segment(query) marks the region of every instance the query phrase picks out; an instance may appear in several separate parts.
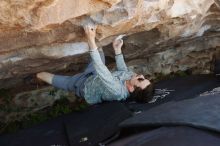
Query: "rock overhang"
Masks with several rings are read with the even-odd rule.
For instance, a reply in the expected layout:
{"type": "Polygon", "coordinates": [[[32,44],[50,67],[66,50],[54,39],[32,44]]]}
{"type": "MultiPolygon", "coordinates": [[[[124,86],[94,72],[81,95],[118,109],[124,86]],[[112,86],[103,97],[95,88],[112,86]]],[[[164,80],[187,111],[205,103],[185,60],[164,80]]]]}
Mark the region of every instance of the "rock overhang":
{"type": "MultiPolygon", "coordinates": [[[[82,26],[88,21],[92,21],[98,25],[97,32],[97,39],[99,46],[107,46],[118,34],[125,34],[129,35],[125,39],[125,46],[128,50],[124,49],[125,55],[128,60],[134,60],[141,56],[144,58],[153,56],[157,53],[172,49],[183,43],[182,54],[195,51],[197,52],[217,48],[219,47],[218,41],[219,33],[219,0],[210,1],[204,0],[82,0],[67,0],[63,1],[59,0],[23,0],[19,2],[15,1],[4,0],[0,2],[1,11],[0,16],[0,79],[3,80],[15,77],[21,77],[41,71],[46,69],[51,71],[62,70],[74,60],[74,65],[81,61],[81,54],[86,52],[88,48],[82,26]],[[147,35],[143,35],[139,45],[133,34],[139,34],[139,32],[142,34],[147,31],[147,35]],[[202,43],[198,40],[207,41],[206,46],[202,45],[186,46],[191,42],[202,43]],[[158,34],[154,37],[148,34],[156,30],[158,34]],[[72,55],[79,59],[69,59],[72,55]],[[137,49],[135,54],[131,47],[137,49]],[[65,58],[69,61],[62,62],[65,58]],[[188,51],[183,52],[186,47],[188,51]],[[56,67],[52,64],[59,64],[56,67]]],[[[105,48],[109,49],[106,51],[107,55],[112,56],[109,50],[110,46],[105,48]]],[[[176,61],[179,61],[177,57],[176,61]]]]}

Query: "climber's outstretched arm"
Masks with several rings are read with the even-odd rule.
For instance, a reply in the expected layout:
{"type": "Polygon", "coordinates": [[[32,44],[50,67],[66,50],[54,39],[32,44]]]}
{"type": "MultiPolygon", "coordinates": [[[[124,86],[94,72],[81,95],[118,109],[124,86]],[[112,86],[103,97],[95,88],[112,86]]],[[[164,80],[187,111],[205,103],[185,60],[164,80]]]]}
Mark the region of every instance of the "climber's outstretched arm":
{"type": "Polygon", "coordinates": [[[113,48],[115,52],[115,57],[117,69],[119,71],[128,71],[128,69],[125,63],[123,53],[122,55],[122,51],[121,49],[123,44],[123,40],[120,38],[116,38],[113,42],[113,48]]]}
{"type": "Polygon", "coordinates": [[[85,32],[87,37],[89,46],[90,48],[89,50],[93,65],[97,74],[101,80],[103,84],[103,86],[107,87],[109,91],[115,94],[116,95],[121,95],[121,85],[119,81],[115,80],[111,73],[102,61],[98,49],[97,51],[97,46],[95,41],[96,31],[96,27],[92,25],[88,25],[84,27],[85,32]]]}

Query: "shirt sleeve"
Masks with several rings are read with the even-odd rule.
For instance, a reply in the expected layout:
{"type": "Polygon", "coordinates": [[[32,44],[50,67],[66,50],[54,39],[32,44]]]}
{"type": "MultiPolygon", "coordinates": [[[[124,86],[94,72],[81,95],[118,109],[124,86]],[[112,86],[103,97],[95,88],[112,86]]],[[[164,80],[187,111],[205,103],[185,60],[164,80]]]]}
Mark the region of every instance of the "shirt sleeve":
{"type": "Polygon", "coordinates": [[[92,59],[94,67],[96,71],[98,76],[99,76],[102,81],[102,82],[108,89],[110,91],[113,93],[117,94],[121,94],[118,92],[120,91],[119,88],[120,90],[120,85],[119,81],[115,80],[111,73],[108,69],[103,63],[102,61],[99,53],[98,50],[93,50],[95,51],[90,51],[90,55],[92,59]]]}
{"type": "Polygon", "coordinates": [[[125,63],[124,59],[123,54],[119,54],[115,56],[116,64],[118,72],[119,71],[128,71],[128,69],[125,63]]]}

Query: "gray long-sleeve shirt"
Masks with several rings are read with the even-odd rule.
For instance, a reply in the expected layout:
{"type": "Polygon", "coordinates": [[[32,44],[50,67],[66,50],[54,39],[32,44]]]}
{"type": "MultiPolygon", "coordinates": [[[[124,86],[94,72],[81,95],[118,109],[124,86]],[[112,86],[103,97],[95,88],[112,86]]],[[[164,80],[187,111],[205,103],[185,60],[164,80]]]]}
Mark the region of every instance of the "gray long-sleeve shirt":
{"type": "Polygon", "coordinates": [[[91,56],[94,67],[97,73],[97,75],[93,75],[88,78],[85,82],[84,93],[84,97],[86,101],[90,104],[94,104],[99,103],[103,101],[122,100],[125,100],[129,95],[129,93],[125,85],[125,81],[131,78],[131,77],[134,73],[131,71],[129,71],[124,61],[123,55],[121,54],[115,56],[117,68],[117,71],[111,73],[108,69],[103,63],[100,57],[98,50],[96,50],[90,52],[90,56],[91,56]]]}

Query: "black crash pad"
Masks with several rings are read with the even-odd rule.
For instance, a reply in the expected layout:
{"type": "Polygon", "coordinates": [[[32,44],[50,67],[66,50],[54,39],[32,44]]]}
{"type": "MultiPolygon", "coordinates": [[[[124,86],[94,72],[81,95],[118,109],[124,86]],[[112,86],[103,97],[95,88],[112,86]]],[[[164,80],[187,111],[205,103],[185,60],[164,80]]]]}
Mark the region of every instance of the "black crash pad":
{"type": "Polygon", "coordinates": [[[14,134],[0,135],[0,146],[59,146],[67,146],[71,145],[78,146],[88,145],[92,146],[102,142],[106,140],[112,136],[119,131],[118,124],[126,118],[130,117],[131,113],[124,105],[118,102],[108,102],[110,103],[105,103],[89,107],[87,110],[80,112],[76,112],[56,118],[30,128],[22,130],[14,134]]]}
{"type": "Polygon", "coordinates": [[[219,146],[220,144],[220,135],[209,131],[205,131],[197,129],[190,127],[180,126],[176,126],[178,127],[162,127],[154,130],[141,133],[133,135],[129,137],[122,139],[119,140],[109,145],[110,146],[219,146]]]}
{"type": "Polygon", "coordinates": [[[143,127],[152,126],[167,126],[178,125],[186,125],[215,131],[220,132],[220,98],[220,93],[215,94],[209,93],[211,94],[196,97],[196,98],[184,100],[176,102],[169,102],[156,107],[130,118],[121,123],[121,127],[128,127],[145,126],[143,127]]]}
{"type": "Polygon", "coordinates": [[[70,117],[65,119],[64,121],[70,145],[73,146],[88,146],[102,144],[104,145],[106,143],[103,141],[108,141],[107,139],[112,137],[119,132],[119,128],[118,126],[120,122],[130,117],[131,116],[131,112],[122,104],[117,102],[112,102],[114,103],[106,103],[92,107],[90,110],[82,113],[75,114],[74,117],[70,117]]]}
{"type": "Polygon", "coordinates": [[[63,117],[58,117],[60,118],[53,119],[49,121],[43,123],[32,127],[30,128],[18,131],[17,133],[4,135],[0,135],[0,146],[50,146],[55,145],[68,146],[68,140],[66,136],[65,131],[63,124],[63,117]]]}

